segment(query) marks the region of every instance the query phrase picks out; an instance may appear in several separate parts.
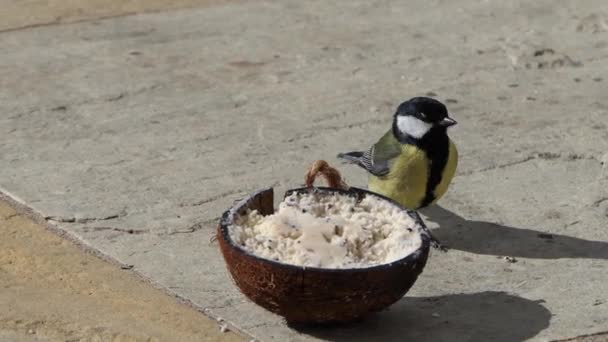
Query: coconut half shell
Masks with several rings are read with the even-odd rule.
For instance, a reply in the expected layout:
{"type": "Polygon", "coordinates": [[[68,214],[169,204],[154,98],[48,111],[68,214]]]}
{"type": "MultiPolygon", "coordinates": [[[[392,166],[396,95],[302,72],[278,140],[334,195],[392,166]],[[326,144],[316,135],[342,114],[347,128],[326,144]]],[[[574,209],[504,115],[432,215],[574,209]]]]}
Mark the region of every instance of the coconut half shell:
{"type": "Polygon", "coordinates": [[[266,309],[285,318],[289,323],[319,323],[352,321],[372,312],[383,310],[403,297],[413,285],[425,266],[429,252],[431,238],[422,220],[416,212],[404,209],[395,202],[385,197],[362,189],[351,187],[347,189],[316,187],[308,187],[290,190],[285,194],[315,192],[344,194],[361,198],[371,195],[381,198],[406,211],[422,227],[421,232],[422,244],[415,252],[397,261],[387,264],[371,266],[366,268],[340,269],[313,268],[290,265],[258,257],[247,252],[236,245],[230,238],[229,229],[238,215],[246,214],[247,209],[258,210],[263,216],[274,213],[273,200],[273,188],[259,190],[224,212],[217,230],[217,239],[228,270],[240,291],[253,302],[266,309]]]}

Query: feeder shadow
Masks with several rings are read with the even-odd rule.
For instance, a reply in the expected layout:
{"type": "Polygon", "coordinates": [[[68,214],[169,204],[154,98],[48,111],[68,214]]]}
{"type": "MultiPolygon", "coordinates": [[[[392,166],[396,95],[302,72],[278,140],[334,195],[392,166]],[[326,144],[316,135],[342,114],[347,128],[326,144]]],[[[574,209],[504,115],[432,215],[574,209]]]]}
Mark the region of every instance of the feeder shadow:
{"type": "Polygon", "coordinates": [[[436,205],[420,211],[431,221],[439,224],[439,228],[433,229],[433,234],[450,249],[460,250],[478,254],[504,256],[545,259],[574,258],[608,259],[608,242],[587,240],[561,235],[544,233],[529,229],[505,226],[490,222],[467,220],[448,210],[436,205]]]}
{"type": "Polygon", "coordinates": [[[484,341],[521,341],[531,338],[547,327],[551,318],[551,313],[538,301],[533,301],[501,292],[481,292],[481,293],[449,295],[434,297],[406,297],[385,311],[371,315],[367,318],[354,323],[334,325],[299,325],[291,327],[302,333],[330,341],[484,341]]]}

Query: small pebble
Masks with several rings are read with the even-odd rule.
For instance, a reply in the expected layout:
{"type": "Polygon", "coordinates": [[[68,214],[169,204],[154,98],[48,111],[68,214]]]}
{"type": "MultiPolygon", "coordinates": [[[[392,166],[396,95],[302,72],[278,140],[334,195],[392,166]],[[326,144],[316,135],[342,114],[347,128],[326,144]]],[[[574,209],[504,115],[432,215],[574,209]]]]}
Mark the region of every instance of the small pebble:
{"type": "Polygon", "coordinates": [[[504,256],[503,259],[508,262],[511,263],[516,263],[517,261],[517,259],[513,257],[509,256],[504,256]]]}
{"type": "Polygon", "coordinates": [[[28,334],[33,334],[36,332],[32,329],[29,329],[28,332],[28,334]]]}
{"type": "Polygon", "coordinates": [[[432,317],[439,318],[440,316],[441,315],[437,313],[433,313],[432,316],[432,317]]]}
{"type": "Polygon", "coordinates": [[[227,333],[225,332],[229,331],[228,326],[225,324],[221,324],[219,327],[221,333],[227,333]]]}

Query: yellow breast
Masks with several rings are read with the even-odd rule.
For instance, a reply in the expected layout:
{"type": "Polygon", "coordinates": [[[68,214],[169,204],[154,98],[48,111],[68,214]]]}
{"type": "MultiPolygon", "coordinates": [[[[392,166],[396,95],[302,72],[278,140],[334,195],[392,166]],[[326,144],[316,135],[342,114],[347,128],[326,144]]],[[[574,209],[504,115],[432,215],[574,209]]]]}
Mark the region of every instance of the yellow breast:
{"type": "MultiPolygon", "coordinates": [[[[429,161],[424,151],[412,145],[403,145],[401,155],[397,157],[390,169],[392,170],[386,175],[381,177],[370,175],[368,182],[368,189],[372,191],[388,197],[396,201],[406,208],[411,209],[418,209],[425,197],[427,183],[429,172],[429,161]]],[[[442,178],[440,182],[433,191],[436,199],[429,204],[434,203],[445,194],[454,175],[457,165],[458,155],[455,145],[450,141],[448,160],[442,174],[442,178]]]]}

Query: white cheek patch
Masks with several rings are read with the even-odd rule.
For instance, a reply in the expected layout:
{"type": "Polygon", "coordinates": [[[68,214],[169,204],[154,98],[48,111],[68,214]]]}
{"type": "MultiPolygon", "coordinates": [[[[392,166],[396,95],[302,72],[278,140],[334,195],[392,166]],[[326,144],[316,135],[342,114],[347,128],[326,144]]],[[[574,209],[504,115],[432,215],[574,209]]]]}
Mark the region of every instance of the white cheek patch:
{"type": "Polygon", "coordinates": [[[431,128],[432,124],[421,121],[421,120],[411,116],[397,116],[397,126],[400,131],[414,138],[419,139],[423,137],[431,128]]]}

